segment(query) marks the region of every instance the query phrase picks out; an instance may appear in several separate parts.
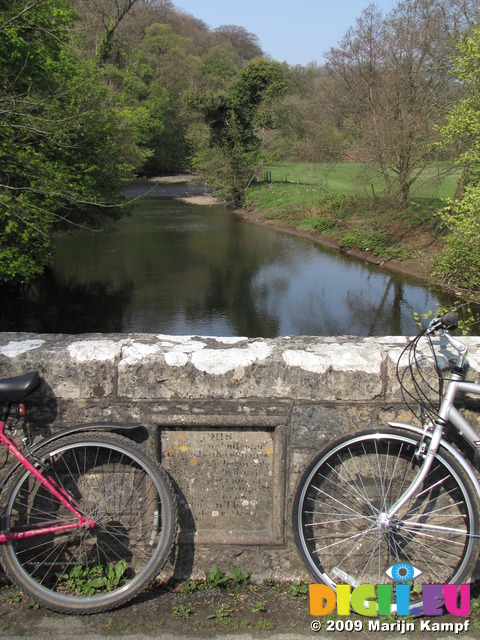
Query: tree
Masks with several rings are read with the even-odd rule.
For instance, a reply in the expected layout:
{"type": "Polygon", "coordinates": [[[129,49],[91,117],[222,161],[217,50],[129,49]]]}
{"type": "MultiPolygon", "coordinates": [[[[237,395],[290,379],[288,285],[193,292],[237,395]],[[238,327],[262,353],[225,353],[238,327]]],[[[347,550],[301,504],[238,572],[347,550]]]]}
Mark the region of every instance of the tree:
{"type": "Polygon", "coordinates": [[[478,302],[480,297],[480,186],[470,183],[465,187],[462,199],[451,202],[450,206],[444,209],[440,216],[447,233],[445,240],[445,249],[436,261],[435,274],[452,288],[456,289],[460,288],[471,293],[478,302]]]}
{"type": "MultiPolygon", "coordinates": [[[[130,72],[136,73],[140,83],[150,87],[158,87],[166,99],[163,109],[151,110],[151,129],[157,128],[156,134],[152,137],[149,146],[151,152],[142,167],[142,172],[151,175],[179,170],[185,166],[187,153],[185,134],[188,124],[188,114],[183,102],[183,94],[199,76],[200,59],[191,53],[193,46],[191,39],[176,34],[169,24],[154,24],[147,28],[143,39],[138,45],[137,51],[130,58],[128,68],[130,72]],[[161,131],[156,125],[162,121],[161,131]]],[[[139,92],[143,104],[147,105],[147,101],[143,99],[143,92],[139,92]]]]}
{"type": "Polygon", "coordinates": [[[403,0],[385,19],[373,4],[364,11],[354,27],[348,31],[338,47],[331,50],[328,56],[328,67],[336,83],[338,112],[341,117],[341,125],[353,140],[353,152],[372,168],[379,171],[383,177],[388,195],[400,208],[407,205],[411,187],[433,158],[432,143],[437,140],[436,125],[442,122],[455,90],[448,68],[451,51],[453,10],[457,3],[444,0],[403,0]]]}
{"type": "Polygon", "coordinates": [[[463,168],[462,185],[477,184],[480,178],[480,37],[480,25],[472,28],[463,36],[458,45],[453,71],[457,79],[461,82],[466,95],[455,104],[447,116],[447,124],[441,128],[443,146],[451,145],[456,150],[458,158],[457,162],[463,168]]]}
{"type": "Polygon", "coordinates": [[[274,104],[274,112],[275,128],[264,132],[263,139],[265,148],[284,160],[305,162],[326,162],[338,159],[344,140],[337,127],[336,99],[334,91],[330,91],[331,80],[327,75],[324,67],[311,63],[307,67],[295,66],[286,68],[286,90],[284,96],[274,104]]]}
{"type": "Polygon", "coordinates": [[[108,22],[105,26],[104,34],[97,48],[97,57],[99,62],[101,63],[105,62],[109,55],[112,48],[115,31],[122,20],[131,9],[137,0],[115,0],[112,13],[110,14],[108,22]]]}
{"type": "Polygon", "coordinates": [[[90,44],[99,63],[101,64],[105,63],[110,55],[114,44],[114,40],[117,30],[124,19],[136,4],[137,0],[72,0],[72,5],[82,22],[82,40],[86,43],[90,40],[90,44]]]}
{"type": "Polygon", "coordinates": [[[259,40],[257,36],[249,32],[243,27],[232,25],[223,25],[214,30],[215,41],[226,49],[231,51],[235,58],[238,66],[243,66],[250,61],[256,58],[263,56],[263,52],[259,44],[259,40]]]}
{"type": "Polygon", "coordinates": [[[454,68],[458,80],[462,82],[467,95],[454,106],[448,115],[447,123],[441,130],[443,144],[452,146],[458,150],[458,163],[463,169],[461,181],[462,188],[457,199],[450,202],[447,208],[441,213],[441,219],[448,232],[446,239],[446,250],[437,262],[437,274],[453,286],[470,290],[477,298],[480,294],[480,154],[480,26],[470,28],[460,41],[454,68]]]}
{"type": "Polygon", "coordinates": [[[284,92],[283,68],[280,64],[261,59],[255,59],[244,67],[228,91],[219,95],[202,96],[190,95],[187,101],[201,110],[210,133],[209,146],[198,153],[195,160],[196,167],[202,171],[210,184],[238,207],[244,205],[247,187],[254,177],[261,157],[261,141],[257,133],[259,128],[271,126],[271,115],[265,107],[284,92]]]}
{"type": "Polygon", "coordinates": [[[72,48],[71,35],[72,14],[67,0],[32,0],[26,3],[18,1],[0,4],[0,95],[0,233],[2,238],[0,253],[0,282],[27,282],[42,272],[49,259],[49,246],[54,226],[66,222],[81,224],[87,215],[87,206],[110,203],[118,196],[129,170],[119,159],[116,114],[109,108],[107,91],[94,64],[77,56],[72,48]]]}
{"type": "Polygon", "coordinates": [[[107,67],[108,81],[116,87],[115,98],[116,114],[121,126],[121,144],[123,160],[132,165],[137,173],[143,173],[148,163],[152,161],[165,129],[166,117],[171,107],[168,92],[160,83],[149,61],[142,56],[138,56],[125,70],[120,70],[114,67],[107,67]]]}
{"type": "Polygon", "coordinates": [[[224,90],[227,85],[233,80],[238,73],[237,67],[230,52],[224,48],[219,46],[215,46],[206,53],[202,58],[201,77],[202,81],[207,87],[213,91],[218,90],[224,90]]]}

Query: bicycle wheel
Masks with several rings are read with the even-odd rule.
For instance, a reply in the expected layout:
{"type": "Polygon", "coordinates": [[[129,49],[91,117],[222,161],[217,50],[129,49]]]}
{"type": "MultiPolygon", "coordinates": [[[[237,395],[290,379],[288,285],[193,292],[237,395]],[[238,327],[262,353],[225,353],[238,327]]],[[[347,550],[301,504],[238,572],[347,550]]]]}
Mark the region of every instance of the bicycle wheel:
{"type": "Polygon", "coordinates": [[[352,437],[343,438],[312,461],[299,483],[293,506],[293,523],[296,543],[304,561],[315,578],[334,588],[336,583],[365,584],[392,583],[392,578],[385,573],[395,564],[407,564],[422,572],[413,583],[459,583],[468,575],[477,559],[478,528],[478,511],[472,491],[463,471],[447,452],[438,453],[423,485],[390,521],[386,516],[387,511],[405,491],[416,475],[420,464],[415,454],[419,441],[414,435],[385,432],[364,432],[352,437]]]}
{"type": "MultiPolygon", "coordinates": [[[[12,580],[27,594],[43,606],[66,613],[91,613],[108,610],[127,602],[153,581],[168,558],[174,541],[176,522],[176,510],[173,492],[165,472],[129,440],[108,434],[80,435],[60,439],[40,449],[36,454],[46,465],[46,475],[55,480],[76,501],[77,509],[96,523],[93,528],[50,533],[6,543],[0,549],[5,567],[12,580]]],[[[28,472],[22,470],[13,481],[6,498],[5,527],[7,532],[28,530],[38,527],[76,522],[76,518],[28,472]]]]}

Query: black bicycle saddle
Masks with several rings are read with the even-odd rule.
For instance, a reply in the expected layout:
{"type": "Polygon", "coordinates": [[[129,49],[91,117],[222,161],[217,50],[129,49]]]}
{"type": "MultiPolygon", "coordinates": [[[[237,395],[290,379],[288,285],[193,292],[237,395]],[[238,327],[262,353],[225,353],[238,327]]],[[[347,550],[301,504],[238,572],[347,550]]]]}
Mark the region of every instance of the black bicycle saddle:
{"type": "Polygon", "coordinates": [[[1,379],[0,380],[0,400],[19,401],[35,390],[40,385],[40,379],[37,371],[19,376],[1,379]]]}

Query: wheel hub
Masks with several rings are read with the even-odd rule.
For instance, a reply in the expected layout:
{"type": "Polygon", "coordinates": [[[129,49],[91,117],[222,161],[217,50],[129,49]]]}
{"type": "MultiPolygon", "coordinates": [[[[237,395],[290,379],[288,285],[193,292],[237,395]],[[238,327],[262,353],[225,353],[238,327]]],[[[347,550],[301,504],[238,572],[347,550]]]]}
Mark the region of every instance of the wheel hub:
{"type": "Polygon", "coordinates": [[[379,529],[383,532],[386,532],[392,529],[392,523],[387,513],[380,513],[377,520],[377,525],[379,529]]]}

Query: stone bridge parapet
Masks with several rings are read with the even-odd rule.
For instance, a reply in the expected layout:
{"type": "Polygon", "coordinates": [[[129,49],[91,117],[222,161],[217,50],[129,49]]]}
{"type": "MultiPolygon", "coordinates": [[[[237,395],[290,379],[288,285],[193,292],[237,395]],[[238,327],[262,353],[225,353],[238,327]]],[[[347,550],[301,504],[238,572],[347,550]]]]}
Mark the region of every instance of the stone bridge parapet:
{"type": "MultiPolygon", "coordinates": [[[[180,515],[178,550],[174,569],[178,577],[201,576],[215,565],[228,572],[235,565],[250,571],[255,579],[296,580],[309,578],[294,545],[291,518],[292,499],[300,476],[313,455],[341,435],[385,425],[386,420],[412,421],[413,417],[404,405],[395,373],[397,360],[408,339],[404,337],[286,337],[274,339],[259,339],[133,334],[43,335],[4,333],[0,335],[0,377],[14,376],[36,369],[42,377],[42,387],[29,398],[30,416],[36,426],[54,430],[80,423],[135,423],[145,426],[150,437],[142,444],[169,472],[176,488],[180,515]]],[[[471,380],[480,378],[480,338],[466,338],[470,350],[471,380]]],[[[469,417],[479,424],[475,410],[468,406],[469,417]]]]}

